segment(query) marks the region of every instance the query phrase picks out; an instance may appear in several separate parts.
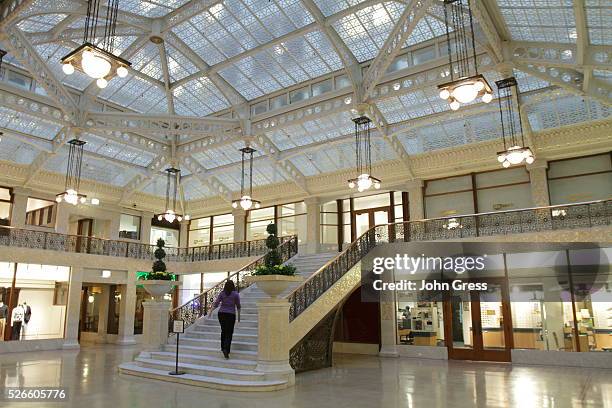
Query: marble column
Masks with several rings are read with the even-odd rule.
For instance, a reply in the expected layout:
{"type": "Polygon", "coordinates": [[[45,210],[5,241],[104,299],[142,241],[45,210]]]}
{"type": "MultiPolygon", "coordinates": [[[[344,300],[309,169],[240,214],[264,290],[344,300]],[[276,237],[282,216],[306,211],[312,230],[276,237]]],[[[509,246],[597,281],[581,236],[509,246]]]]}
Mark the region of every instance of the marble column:
{"type": "Polygon", "coordinates": [[[171,301],[162,301],[148,300],[143,303],[144,312],[143,323],[143,349],[146,351],[157,351],[162,349],[163,345],[167,343],[168,335],[168,318],[171,305],[171,301]]]}
{"type": "Polygon", "coordinates": [[[66,318],[63,349],[79,349],[79,344],[78,338],[79,332],[79,327],[81,307],[81,293],[83,278],[83,267],[71,267],[67,306],[66,311],[66,318]]]}
{"type": "Polygon", "coordinates": [[[140,239],[141,243],[150,244],[151,231],[151,227],[152,219],[154,215],[152,212],[142,212],[141,216],[140,239]]]}
{"type": "MultiPolygon", "coordinates": [[[[398,357],[397,338],[396,334],[397,330],[396,313],[397,308],[395,295],[395,291],[380,291],[380,307],[381,329],[381,348],[379,352],[379,356],[384,357],[398,357]]],[[[390,283],[394,281],[394,275],[392,271],[387,271],[381,275],[381,279],[383,282],[390,283]]]]}
{"type": "Polygon", "coordinates": [[[30,190],[25,188],[19,187],[15,187],[12,192],[13,194],[13,202],[11,208],[11,226],[18,228],[26,228],[26,221],[27,201],[30,194],[30,190]]]}
{"type": "Polygon", "coordinates": [[[405,188],[408,193],[409,197],[409,210],[410,220],[419,220],[425,218],[425,212],[423,196],[423,191],[424,183],[422,179],[416,179],[411,181],[407,184],[405,188]]]}
{"type": "Polygon", "coordinates": [[[188,246],[189,230],[189,222],[188,220],[184,220],[180,222],[179,244],[180,249],[181,248],[187,248],[188,246]]]}
{"type": "Polygon", "coordinates": [[[241,208],[231,210],[234,218],[233,242],[240,242],[246,240],[246,222],[247,212],[241,208]]]}
{"type": "Polygon", "coordinates": [[[62,234],[69,234],[69,219],[72,205],[63,201],[57,204],[56,209],[57,210],[56,215],[55,232],[62,234]]]}
{"type": "Polygon", "coordinates": [[[100,302],[98,308],[98,330],[97,332],[98,336],[95,342],[102,343],[106,343],[107,337],[108,316],[109,306],[109,301],[110,285],[101,285],[102,291],[99,296],[100,302]]]}
{"type": "Polygon", "coordinates": [[[136,270],[129,270],[127,274],[127,283],[120,286],[121,300],[117,344],[125,345],[134,344],[136,343],[134,336],[134,322],[136,302],[136,270]]]}
{"type": "Polygon", "coordinates": [[[273,299],[268,298],[260,300],[257,304],[259,322],[258,325],[258,353],[256,371],[266,373],[267,379],[283,379],[288,381],[290,386],[295,383],[295,374],[293,369],[289,363],[289,310],[290,306],[286,299],[280,298],[273,299]]]}
{"type": "Polygon", "coordinates": [[[536,207],[549,206],[550,202],[548,189],[547,170],[548,165],[546,161],[536,160],[535,162],[526,166],[526,167],[530,174],[531,192],[533,204],[536,207]]]}
{"type": "Polygon", "coordinates": [[[311,254],[319,252],[320,248],[321,235],[320,226],[320,201],[318,197],[305,198],[306,210],[307,228],[306,241],[306,253],[311,254]]]}

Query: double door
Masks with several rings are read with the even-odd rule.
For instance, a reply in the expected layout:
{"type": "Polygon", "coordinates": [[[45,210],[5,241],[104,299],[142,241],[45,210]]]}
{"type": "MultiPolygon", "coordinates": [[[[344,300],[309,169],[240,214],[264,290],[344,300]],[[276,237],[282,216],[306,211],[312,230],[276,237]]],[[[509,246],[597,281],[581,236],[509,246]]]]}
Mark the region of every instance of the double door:
{"type": "Polygon", "coordinates": [[[503,278],[493,278],[485,280],[479,278],[478,282],[487,282],[487,290],[483,291],[457,290],[450,291],[446,302],[444,315],[451,317],[445,319],[445,329],[449,358],[465,360],[502,361],[511,361],[510,351],[513,346],[511,314],[507,281],[503,278]]]}
{"type": "Polygon", "coordinates": [[[389,207],[372,208],[371,209],[357,210],[353,212],[352,222],[354,227],[352,241],[358,238],[371,228],[377,225],[381,225],[390,223],[389,216],[389,207]]]}

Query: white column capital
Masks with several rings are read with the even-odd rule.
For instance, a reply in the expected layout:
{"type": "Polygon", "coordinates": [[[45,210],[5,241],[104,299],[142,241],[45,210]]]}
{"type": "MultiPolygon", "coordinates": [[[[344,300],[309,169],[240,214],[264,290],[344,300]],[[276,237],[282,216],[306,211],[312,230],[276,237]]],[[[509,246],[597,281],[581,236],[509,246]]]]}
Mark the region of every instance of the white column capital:
{"type": "Polygon", "coordinates": [[[306,206],[319,205],[321,201],[322,200],[318,197],[308,197],[304,199],[306,206]]]}
{"type": "Polygon", "coordinates": [[[32,190],[31,189],[20,186],[14,186],[16,187],[12,187],[12,194],[14,195],[25,196],[29,196],[32,192],[32,190]]]}
{"type": "Polygon", "coordinates": [[[247,213],[247,211],[241,208],[233,208],[231,213],[235,218],[238,217],[246,217],[247,213]]]}
{"type": "Polygon", "coordinates": [[[405,183],[404,188],[408,191],[423,188],[424,186],[424,180],[422,179],[414,179],[405,183]]]}

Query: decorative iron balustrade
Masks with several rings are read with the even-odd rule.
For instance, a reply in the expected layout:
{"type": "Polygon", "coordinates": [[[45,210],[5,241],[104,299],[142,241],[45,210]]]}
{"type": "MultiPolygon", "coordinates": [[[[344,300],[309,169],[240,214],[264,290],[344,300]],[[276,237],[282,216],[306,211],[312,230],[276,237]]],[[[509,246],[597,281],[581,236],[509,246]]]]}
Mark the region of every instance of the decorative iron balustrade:
{"type": "MultiPolygon", "coordinates": [[[[0,226],[0,246],[15,247],[49,250],[72,253],[78,253],[148,260],[153,260],[156,246],[148,244],[75,235],[69,235],[46,231],[42,231],[0,226]]],[[[265,239],[248,241],[218,244],[206,246],[186,248],[177,248],[169,247],[165,248],[167,261],[182,262],[195,262],[257,256],[265,255],[267,249],[265,243],[265,239]]],[[[281,243],[289,240],[293,237],[281,237],[281,243]]]]}
{"type": "Polygon", "coordinates": [[[382,243],[458,239],[524,233],[610,226],[612,215],[612,199],[590,202],[487,213],[465,215],[378,225],[368,230],[335,258],[330,261],[288,295],[290,306],[290,321],[292,321],[313,303],[372,249],[382,243]]]}
{"type": "MultiPolygon", "coordinates": [[[[174,309],[169,312],[169,322],[179,319],[185,321],[185,328],[194,323],[197,319],[211,311],[214,302],[224,287],[225,279],[211,288],[196,296],[181,306],[174,309]]],[[[250,276],[254,272],[257,267],[264,265],[265,261],[265,253],[264,255],[229,276],[228,279],[234,280],[238,291],[249,286],[244,277],[250,276]]],[[[298,241],[297,236],[285,237],[278,249],[280,252],[283,263],[287,261],[298,253],[298,241]]]]}

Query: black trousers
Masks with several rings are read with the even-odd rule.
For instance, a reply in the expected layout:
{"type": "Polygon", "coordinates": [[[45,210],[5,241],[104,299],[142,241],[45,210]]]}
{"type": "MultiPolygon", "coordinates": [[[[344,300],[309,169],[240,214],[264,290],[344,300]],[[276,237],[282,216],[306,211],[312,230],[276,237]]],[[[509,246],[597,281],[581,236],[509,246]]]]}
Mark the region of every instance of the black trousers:
{"type": "Polygon", "coordinates": [[[233,334],[236,317],[236,315],[232,313],[219,312],[218,317],[221,328],[221,350],[225,353],[229,354],[230,352],[231,345],[233,334]]]}
{"type": "Polygon", "coordinates": [[[12,326],[12,330],[11,337],[12,340],[20,340],[21,330],[22,326],[22,322],[14,322],[12,326]]]}

